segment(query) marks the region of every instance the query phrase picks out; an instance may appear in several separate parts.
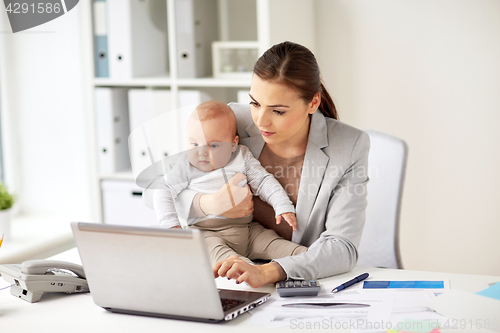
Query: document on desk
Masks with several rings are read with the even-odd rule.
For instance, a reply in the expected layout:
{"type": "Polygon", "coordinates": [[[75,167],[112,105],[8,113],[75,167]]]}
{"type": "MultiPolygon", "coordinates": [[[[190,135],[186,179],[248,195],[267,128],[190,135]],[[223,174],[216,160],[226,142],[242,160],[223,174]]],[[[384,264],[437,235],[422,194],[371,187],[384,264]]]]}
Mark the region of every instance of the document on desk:
{"type": "Polygon", "coordinates": [[[385,290],[381,291],[357,289],[344,291],[337,294],[321,293],[318,297],[282,298],[274,294],[267,303],[252,311],[252,316],[250,324],[274,327],[287,326],[293,328],[350,329],[354,332],[367,333],[378,332],[382,330],[393,329],[404,324],[409,320],[419,323],[423,327],[437,328],[442,327],[448,318],[433,311],[429,308],[430,302],[436,297],[434,291],[416,290],[385,290]],[[316,308],[311,306],[305,307],[282,306],[286,304],[315,303],[342,303],[366,304],[370,307],[352,307],[320,306],[316,308]]]}
{"type": "Polygon", "coordinates": [[[270,300],[258,308],[252,311],[252,317],[249,324],[256,325],[264,325],[268,327],[276,327],[287,326],[293,328],[319,327],[331,329],[338,327],[344,323],[389,320],[391,315],[394,301],[394,293],[369,293],[358,292],[332,295],[328,289],[328,293],[323,290],[317,297],[296,297],[282,298],[277,295],[273,295],[270,300]],[[335,305],[331,303],[345,303],[339,306],[335,305]],[[322,306],[313,306],[312,303],[318,303],[322,306]]]}
{"type": "Polygon", "coordinates": [[[389,320],[382,320],[382,318],[373,318],[364,322],[360,322],[350,327],[353,332],[358,333],[372,333],[394,329],[399,329],[411,327],[411,332],[430,332],[440,327],[443,327],[448,318],[433,311],[429,308],[429,304],[437,297],[433,290],[417,290],[417,291],[397,289],[383,292],[367,291],[368,295],[388,292],[394,294],[394,301],[391,314],[389,320]]]}
{"type": "Polygon", "coordinates": [[[447,316],[451,319],[444,326],[461,329],[478,330],[484,328],[500,332],[500,301],[489,297],[457,290],[450,290],[433,299],[430,305],[431,308],[439,313],[447,316]]]}

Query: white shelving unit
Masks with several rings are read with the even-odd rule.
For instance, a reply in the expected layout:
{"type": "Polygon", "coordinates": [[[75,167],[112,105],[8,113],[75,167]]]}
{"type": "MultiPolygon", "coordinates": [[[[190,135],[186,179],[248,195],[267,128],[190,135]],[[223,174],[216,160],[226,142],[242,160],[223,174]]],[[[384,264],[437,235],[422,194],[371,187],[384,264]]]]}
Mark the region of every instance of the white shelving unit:
{"type": "MultiPolygon", "coordinates": [[[[82,40],[88,50],[87,55],[92,60],[86,63],[87,83],[88,117],[87,121],[93,142],[95,160],[91,163],[91,172],[97,184],[92,186],[95,200],[94,205],[96,211],[94,215],[102,222],[105,209],[120,209],[120,207],[105,207],[103,200],[104,196],[101,190],[101,181],[113,180],[132,183],[134,179],[132,172],[123,171],[112,174],[100,174],[98,167],[98,157],[96,119],[93,90],[97,87],[111,87],[157,89],[168,89],[172,97],[172,109],[177,109],[179,90],[201,90],[209,93],[212,98],[226,102],[236,101],[237,90],[250,90],[250,79],[220,79],[211,77],[193,78],[179,78],[177,68],[178,64],[177,59],[178,54],[177,45],[176,20],[181,19],[175,16],[176,0],[166,0],[167,19],[168,63],[168,74],[148,77],[137,77],[125,79],[105,78],[94,78],[93,52],[92,1],[81,6],[88,5],[82,11],[84,23],[82,40]]],[[[228,41],[237,41],[242,40],[258,42],[259,56],[272,45],[282,41],[289,40],[300,43],[308,47],[314,52],[315,44],[314,0],[217,0],[217,17],[213,17],[213,24],[219,28],[219,40],[228,41]]],[[[142,0],[126,0],[130,1],[144,1],[142,0]]],[[[123,207],[128,206],[124,202],[123,207]]]]}

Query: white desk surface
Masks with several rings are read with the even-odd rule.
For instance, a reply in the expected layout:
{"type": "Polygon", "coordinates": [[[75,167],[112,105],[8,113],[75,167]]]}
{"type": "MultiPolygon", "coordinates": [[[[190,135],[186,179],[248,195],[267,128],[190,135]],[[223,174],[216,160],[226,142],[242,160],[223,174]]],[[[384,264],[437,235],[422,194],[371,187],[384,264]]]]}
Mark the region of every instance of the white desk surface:
{"type": "MultiPolygon", "coordinates": [[[[299,330],[289,327],[275,328],[271,329],[264,326],[254,326],[248,324],[251,314],[246,313],[229,322],[214,324],[202,323],[129,315],[111,313],[95,305],[90,294],[74,294],[70,295],[53,293],[44,295],[40,301],[32,304],[17,298],[11,295],[9,289],[0,290],[0,331],[8,333],[23,332],[49,332],[53,333],[62,332],[101,332],[105,333],[118,332],[214,332],[232,331],[243,332],[267,331],[278,332],[293,332],[299,330]]],[[[321,285],[338,285],[364,272],[368,272],[371,278],[383,280],[438,280],[449,279],[451,289],[456,289],[468,292],[475,292],[487,288],[488,284],[500,281],[500,277],[403,270],[355,267],[351,272],[320,280],[321,285]]],[[[52,259],[81,263],[76,248],[75,248],[52,257],[52,259]]],[[[217,282],[218,288],[253,290],[246,285],[237,285],[232,281],[226,279],[218,278],[217,282]]],[[[275,293],[274,285],[269,285],[256,290],[275,293]]],[[[472,332],[472,330],[449,329],[440,332],[472,332]]],[[[0,277],[0,288],[9,285],[0,277]]],[[[337,332],[352,332],[349,330],[340,330],[337,332]]],[[[490,332],[485,329],[480,332],[490,332]]]]}

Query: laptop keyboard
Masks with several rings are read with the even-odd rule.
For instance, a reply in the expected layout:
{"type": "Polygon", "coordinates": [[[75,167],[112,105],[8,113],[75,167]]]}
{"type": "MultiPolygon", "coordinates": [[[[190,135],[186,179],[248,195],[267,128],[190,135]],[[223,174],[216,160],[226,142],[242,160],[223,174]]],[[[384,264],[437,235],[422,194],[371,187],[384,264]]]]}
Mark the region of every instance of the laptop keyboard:
{"type": "Polygon", "coordinates": [[[223,311],[227,311],[232,309],[246,302],[243,300],[233,299],[221,298],[222,308],[223,306],[223,311]]]}

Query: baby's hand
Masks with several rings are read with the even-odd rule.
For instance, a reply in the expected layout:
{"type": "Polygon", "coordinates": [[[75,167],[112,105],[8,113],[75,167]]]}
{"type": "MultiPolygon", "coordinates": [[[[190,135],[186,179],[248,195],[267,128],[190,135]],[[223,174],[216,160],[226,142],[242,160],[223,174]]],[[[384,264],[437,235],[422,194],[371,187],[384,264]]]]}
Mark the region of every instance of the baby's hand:
{"type": "Polygon", "coordinates": [[[276,217],[276,224],[280,224],[282,217],[285,219],[288,224],[292,227],[293,231],[296,231],[296,217],[294,213],[288,212],[289,213],[284,213],[276,217]]]}

